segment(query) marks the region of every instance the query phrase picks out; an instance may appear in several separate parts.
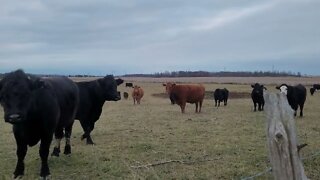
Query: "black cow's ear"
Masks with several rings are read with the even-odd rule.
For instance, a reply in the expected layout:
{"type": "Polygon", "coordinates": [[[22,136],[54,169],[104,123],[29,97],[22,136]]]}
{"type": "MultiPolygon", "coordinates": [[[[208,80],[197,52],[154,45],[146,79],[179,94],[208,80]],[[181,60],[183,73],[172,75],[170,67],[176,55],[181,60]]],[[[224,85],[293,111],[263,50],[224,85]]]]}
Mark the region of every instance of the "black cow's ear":
{"type": "Polygon", "coordinates": [[[277,86],[274,88],[279,89],[280,89],[280,86],[277,86]]]}
{"type": "Polygon", "coordinates": [[[254,88],[254,85],[251,85],[252,88],[254,88]]]}
{"type": "Polygon", "coordinates": [[[123,80],[119,78],[120,79],[116,79],[117,86],[118,85],[119,85],[123,83],[125,81],[123,80]]]}
{"type": "Polygon", "coordinates": [[[100,86],[103,86],[106,78],[107,76],[103,78],[101,78],[97,80],[100,86]]]}

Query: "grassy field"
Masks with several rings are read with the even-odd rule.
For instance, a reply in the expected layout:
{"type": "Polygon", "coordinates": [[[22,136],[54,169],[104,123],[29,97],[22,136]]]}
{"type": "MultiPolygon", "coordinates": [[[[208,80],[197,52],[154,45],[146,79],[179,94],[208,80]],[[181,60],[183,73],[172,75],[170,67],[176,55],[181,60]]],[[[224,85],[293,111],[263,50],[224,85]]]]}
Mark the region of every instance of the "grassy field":
{"type": "MultiPolygon", "coordinates": [[[[194,114],[195,106],[187,103],[186,114],[181,114],[180,107],[176,105],[172,106],[169,99],[153,96],[165,92],[160,80],[143,81],[135,79],[129,79],[144,88],[145,92],[141,105],[134,105],[131,97],[127,100],[123,99],[117,102],[109,102],[105,103],[102,114],[92,134],[93,139],[97,145],[89,146],[80,140],[82,132],[79,122],[75,121],[72,139],[72,156],[49,157],[49,165],[53,179],[186,179],[239,179],[254,175],[269,168],[266,139],[266,121],[264,112],[253,112],[252,101],[248,98],[242,98],[230,99],[227,107],[215,108],[213,100],[207,98],[204,102],[202,113],[194,114]],[[149,167],[148,164],[155,164],[149,167]]],[[[320,92],[312,96],[308,93],[304,111],[305,117],[296,119],[299,139],[300,143],[309,143],[300,153],[306,157],[320,151],[320,92]]],[[[15,151],[16,147],[11,125],[0,120],[0,179],[11,179],[16,163],[15,151]]],[[[25,179],[35,179],[39,177],[40,159],[38,153],[38,144],[34,147],[29,148],[25,161],[25,179]]],[[[207,91],[212,91],[216,88],[228,88],[230,92],[239,93],[251,92],[250,84],[220,84],[208,81],[205,85],[207,91]]],[[[320,155],[304,160],[304,166],[308,179],[320,179],[320,155]]],[[[277,92],[272,84],[277,82],[270,81],[267,86],[269,92],[277,92]]],[[[118,89],[122,92],[131,92],[132,88],[127,88],[122,85],[118,89]]],[[[272,179],[272,175],[268,173],[256,179],[272,179]]],[[[0,116],[4,117],[1,107],[0,116]]]]}

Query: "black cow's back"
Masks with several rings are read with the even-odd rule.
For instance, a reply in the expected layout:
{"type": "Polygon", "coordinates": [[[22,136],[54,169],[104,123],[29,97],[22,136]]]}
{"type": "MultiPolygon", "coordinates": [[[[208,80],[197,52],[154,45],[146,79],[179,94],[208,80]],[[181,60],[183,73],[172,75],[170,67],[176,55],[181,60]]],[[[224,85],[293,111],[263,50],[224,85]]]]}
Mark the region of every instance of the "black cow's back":
{"type": "Polygon", "coordinates": [[[56,77],[52,78],[48,78],[44,80],[51,85],[56,95],[60,109],[60,118],[58,126],[63,126],[70,125],[74,120],[76,112],[79,102],[79,91],[77,85],[71,80],[66,77],[56,77]]]}

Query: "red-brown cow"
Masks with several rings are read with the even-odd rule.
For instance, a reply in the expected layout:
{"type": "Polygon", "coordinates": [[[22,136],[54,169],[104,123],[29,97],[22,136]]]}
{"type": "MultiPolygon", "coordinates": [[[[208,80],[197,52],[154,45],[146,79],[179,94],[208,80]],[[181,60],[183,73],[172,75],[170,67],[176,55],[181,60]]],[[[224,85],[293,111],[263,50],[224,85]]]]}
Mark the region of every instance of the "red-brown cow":
{"type": "Polygon", "coordinates": [[[200,84],[198,85],[177,85],[174,83],[165,83],[167,84],[163,84],[163,86],[166,86],[166,91],[170,97],[171,101],[173,101],[180,106],[182,114],[183,112],[184,114],[185,110],[186,103],[191,103],[191,104],[195,103],[196,107],[195,112],[200,114],[201,110],[203,101],[205,94],[205,90],[204,86],[200,84]],[[198,109],[199,106],[199,111],[198,109]]]}
{"type": "Polygon", "coordinates": [[[137,104],[140,104],[141,98],[143,97],[144,93],[143,89],[140,87],[136,85],[133,87],[132,96],[134,101],[134,105],[137,101],[137,104]]]}

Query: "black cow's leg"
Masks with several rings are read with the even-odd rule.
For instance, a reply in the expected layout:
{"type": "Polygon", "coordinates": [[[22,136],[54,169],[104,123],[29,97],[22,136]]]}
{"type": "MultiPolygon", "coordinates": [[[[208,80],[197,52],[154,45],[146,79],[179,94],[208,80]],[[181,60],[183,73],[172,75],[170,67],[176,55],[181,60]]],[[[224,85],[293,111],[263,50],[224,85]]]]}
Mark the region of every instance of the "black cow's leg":
{"type": "Polygon", "coordinates": [[[262,109],[262,104],[260,103],[258,103],[258,111],[261,111],[262,109]]]}
{"type": "Polygon", "coordinates": [[[87,144],[92,145],[94,144],[93,139],[92,141],[91,135],[90,135],[94,128],[95,122],[99,120],[102,110],[102,108],[96,108],[98,109],[94,109],[96,110],[94,111],[89,119],[88,126],[89,127],[86,132],[87,140],[87,144]]]}
{"type": "Polygon", "coordinates": [[[55,137],[56,143],[53,151],[51,155],[53,156],[57,156],[58,157],[60,153],[60,144],[63,137],[63,128],[57,128],[55,132],[55,137]]]}
{"type": "Polygon", "coordinates": [[[90,138],[90,133],[91,131],[89,122],[91,121],[91,118],[86,117],[85,120],[80,120],[80,123],[83,129],[84,133],[81,138],[81,140],[86,139],[87,139],[87,143],[88,145],[88,141],[93,143],[91,137],[90,138]]]}
{"type": "Polygon", "coordinates": [[[18,159],[14,173],[14,178],[16,178],[20,176],[24,175],[24,159],[26,155],[27,151],[27,144],[20,142],[19,143],[17,139],[17,150],[16,152],[18,159]]]}
{"type": "Polygon", "coordinates": [[[294,112],[294,116],[296,116],[298,108],[298,105],[294,105],[293,108],[294,112]]]}
{"type": "Polygon", "coordinates": [[[217,105],[217,100],[215,100],[215,108],[217,105]]]}
{"type": "Polygon", "coordinates": [[[89,126],[86,120],[88,120],[87,116],[86,118],[83,119],[85,120],[81,119],[83,120],[79,120],[82,128],[84,132],[84,133],[81,138],[81,140],[86,139],[87,138],[87,134],[86,133],[87,129],[89,126]]]}
{"type": "Polygon", "coordinates": [[[66,141],[65,145],[64,154],[67,154],[65,155],[71,154],[71,144],[70,140],[72,132],[72,130],[73,122],[72,124],[66,127],[65,130],[65,137],[66,141]]]}
{"type": "Polygon", "coordinates": [[[303,117],[303,112],[304,104],[300,104],[300,117],[303,117]]]}
{"type": "Polygon", "coordinates": [[[91,135],[90,135],[93,129],[94,129],[95,121],[90,121],[90,124],[88,130],[86,134],[87,134],[87,144],[92,145],[94,144],[93,139],[92,141],[91,135]]]}
{"type": "Polygon", "coordinates": [[[48,160],[49,150],[52,139],[52,138],[50,135],[49,137],[41,140],[39,152],[41,159],[41,165],[40,176],[46,178],[49,174],[50,176],[50,172],[48,164],[48,160]]]}
{"type": "Polygon", "coordinates": [[[254,111],[256,111],[256,108],[257,104],[255,102],[254,104],[254,111]]]}

